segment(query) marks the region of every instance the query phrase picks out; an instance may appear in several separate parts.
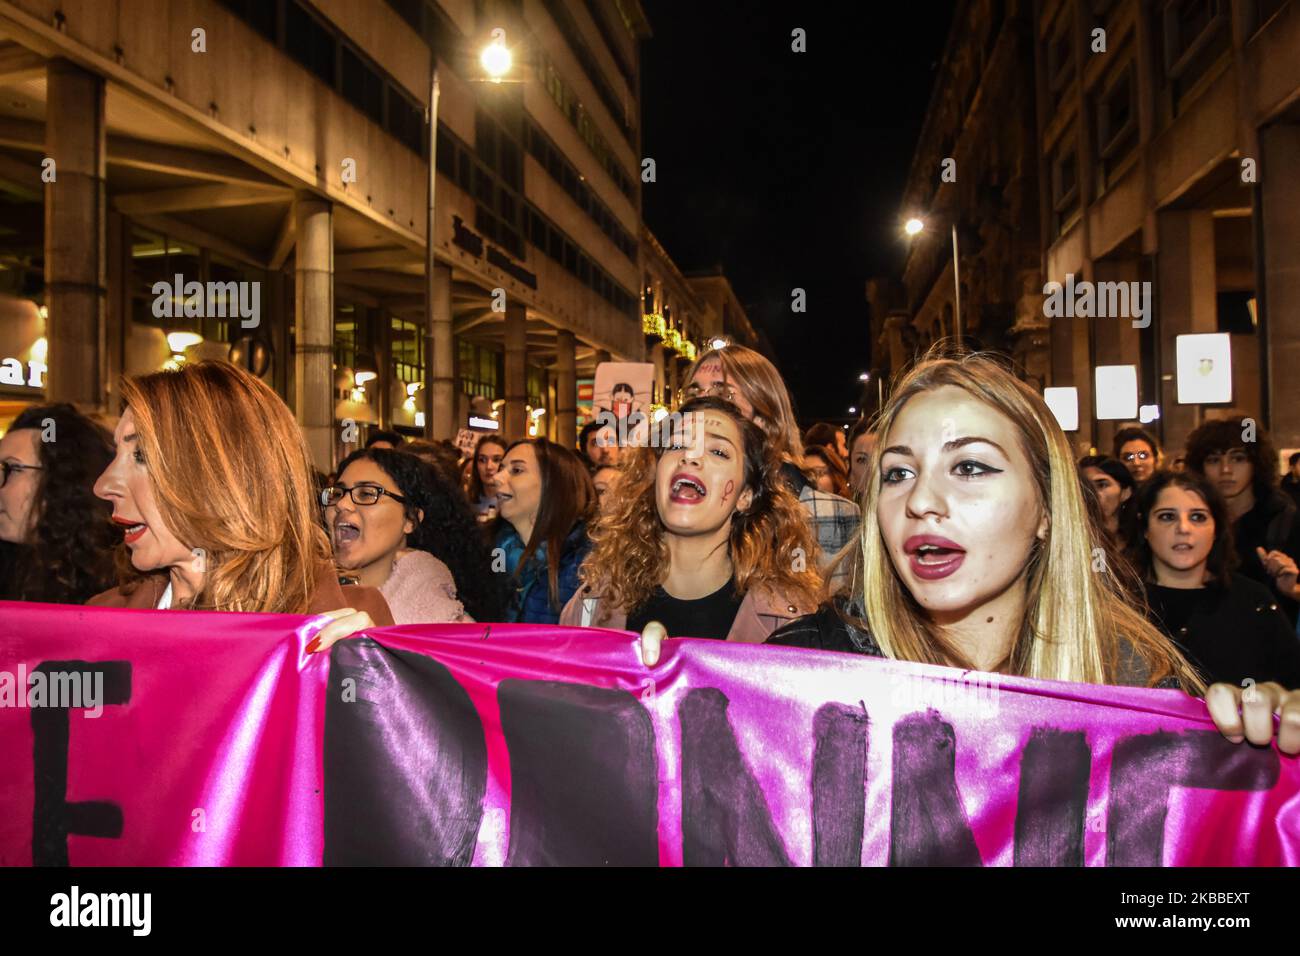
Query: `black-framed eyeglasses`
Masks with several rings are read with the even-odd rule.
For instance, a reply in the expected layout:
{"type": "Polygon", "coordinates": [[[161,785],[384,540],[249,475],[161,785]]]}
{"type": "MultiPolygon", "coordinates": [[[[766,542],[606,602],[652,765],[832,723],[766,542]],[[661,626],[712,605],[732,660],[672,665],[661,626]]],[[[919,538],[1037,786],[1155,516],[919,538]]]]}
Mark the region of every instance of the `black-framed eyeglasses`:
{"type": "Polygon", "coordinates": [[[724,382],[716,382],[706,387],[694,382],[688,385],[683,390],[684,397],[688,400],[705,396],[718,398],[733,403],[737,394],[736,388],[731,384],[724,382]]]}
{"type": "Polygon", "coordinates": [[[350,487],[337,484],[326,488],[321,492],[320,501],[323,507],[329,507],[337,505],[345,495],[349,495],[356,506],[370,506],[376,504],[383,496],[387,496],[400,503],[405,504],[407,500],[404,496],[393,493],[375,485],[361,484],[350,487]]]}
{"type": "Polygon", "coordinates": [[[0,487],[4,487],[8,480],[12,472],[17,472],[35,470],[43,470],[43,466],[31,465],[9,462],[0,462],[0,487]]]}

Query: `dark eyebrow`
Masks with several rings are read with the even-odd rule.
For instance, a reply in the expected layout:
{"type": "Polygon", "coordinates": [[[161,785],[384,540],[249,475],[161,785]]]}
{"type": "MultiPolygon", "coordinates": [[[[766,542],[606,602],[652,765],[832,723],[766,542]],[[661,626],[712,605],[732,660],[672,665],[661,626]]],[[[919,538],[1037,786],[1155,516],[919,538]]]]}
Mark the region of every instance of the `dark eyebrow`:
{"type": "Polygon", "coordinates": [[[724,441],[733,446],[733,448],[736,447],[735,442],[726,436],[718,433],[706,432],[706,437],[719,440],[724,441]]]}
{"type": "MultiPolygon", "coordinates": [[[[943,451],[951,451],[975,443],[985,443],[994,447],[1006,457],[1010,457],[1000,445],[990,439],[979,436],[967,436],[944,443],[943,451]]],[[[880,454],[884,455],[892,453],[911,457],[913,453],[910,447],[898,445],[887,448],[880,454]]]]}
{"type": "Polygon", "coordinates": [[[123,436],[122,442],[127,443],[136,442],[138,439],[138,434],[134,432],[123,436]]]}

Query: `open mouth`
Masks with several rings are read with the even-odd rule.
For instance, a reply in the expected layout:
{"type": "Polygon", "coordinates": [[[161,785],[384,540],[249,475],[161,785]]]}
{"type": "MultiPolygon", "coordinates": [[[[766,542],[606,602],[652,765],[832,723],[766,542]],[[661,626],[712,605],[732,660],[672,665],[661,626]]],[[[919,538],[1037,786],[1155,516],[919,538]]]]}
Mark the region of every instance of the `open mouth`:
{"type": "Polygon", "coordinates": [[[359,527],[349,522],[343,521],[337,521],[334,526],[334,537],[336,546],[342,548],[358,540],[361,534],[359,527]]]}
{"type": "Polygon", "coordinates": [[[694,504],[704,500],[707,493],[707,489],[704,483],[694,476],[683,474],[674,475],[670,489],[670,500],[675,503],[682,504],[694,504]]]}
{"type": "Polygon", "coordinates": [[[966,552],[961,546],[947,539],[929,535],[910,537],[904,544],[904,550],[909,556],[912,571],[918,577],[925,580],[932,580],[947,577],[956,571],[964,560],[966,552]]]}
{"type": "Polygon", "coordinates": [[[1186,543],[1177,543],[1173,545],[1172,550],[1177,551],[1193,551],[1193,545],[1186,543]]]}
{"type": "Polygon", "coordinates": [[[138,540],[147,530],[147,525],[142,522],[135,522],[120,516],[114,515],[112,519],[114,523],[121,527],[124,532],[124,542],[129,545],[138,540]]]}

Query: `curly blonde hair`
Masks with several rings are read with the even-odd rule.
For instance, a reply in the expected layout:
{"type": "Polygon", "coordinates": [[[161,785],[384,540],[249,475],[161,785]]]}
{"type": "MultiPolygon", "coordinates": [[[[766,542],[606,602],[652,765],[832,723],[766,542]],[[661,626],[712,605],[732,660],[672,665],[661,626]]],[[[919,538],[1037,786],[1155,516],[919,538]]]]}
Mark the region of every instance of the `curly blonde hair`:
{"type": "MultiPolygon", "coordinates": [[[[750,508],[732,515],[728,542],[737,595],[743,596],[751,587],[765,589],[788,600],[815,606],[823,584],[817,570],[819,551],[801,505],[780,476],[781,455],[773,441],[730,402],[704,396],[684,403],[679,414],[713,410],[734,420],[743,441],[744,487],[753,492],[750,508]]],[[[582,581],[612,605],[631,611],[641,605],[664,580],[669,560],[666,530],[656,507],[655,484],[661,448],[644,447],[628,450],[620,480],[607,492],[608,506],[588,529],[594,547],[581,569],[582,581]]]]}

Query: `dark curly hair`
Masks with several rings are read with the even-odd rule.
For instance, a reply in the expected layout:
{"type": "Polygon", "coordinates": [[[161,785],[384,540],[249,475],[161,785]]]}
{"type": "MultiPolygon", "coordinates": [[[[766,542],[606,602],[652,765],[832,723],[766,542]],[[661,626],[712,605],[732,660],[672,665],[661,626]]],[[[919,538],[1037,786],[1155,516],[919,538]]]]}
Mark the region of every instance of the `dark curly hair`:
{"type": "Polygon", "coordinates": [[[470,616],[480,623],[503,620],[503,596],[495,580],[497,576],[486,572],[491,564],[490,554],[478,524],[459,488],[447,481],[435,467],[413,454],[389,449],[371,448],[353,452],[339,463],[336,474],[341,475],[351,463],[360,460],[371,460],[396,483],[406,501],[404,508],[408,519],[415,523],[415,530],[407,536],[407,547],[428,552],[448,567],[456,584],[457,596],[470,616]]]}
{"type": "Polygon", "coordinates": [[[1204,475],[1204,462],[1210,454],[1222,454],[1234,449],[1241,449],[1253,465],[1252,488],[1257,501],[1262,502],[1268,500],[1278,483],[1278,457],[1267,434],[1254,420],[1243,417],[1207,421],[1195,429],[1187,438],[1185,463],[1188,470],[1204,475]],[[1248,421],[1254,428],[1253,441],[1246,441],[1244,435],[1248,421]]]}
{"type": "Polygon", "coordinates": [[[37,442],[41,469],[33,503],[34,524],[30,542],[14,548],[12,575],[6,579],[5,595],[15,600],[78,604],[118,583],[113,552],[123,535],[111,522],[111,506],[94,495],[93,484],[114,458],[112,439],[107,430],[66,403],[29,407],[16,417],[8,431],[31,429],[43,434],[48,427],[53,440],[37,442]]]}

